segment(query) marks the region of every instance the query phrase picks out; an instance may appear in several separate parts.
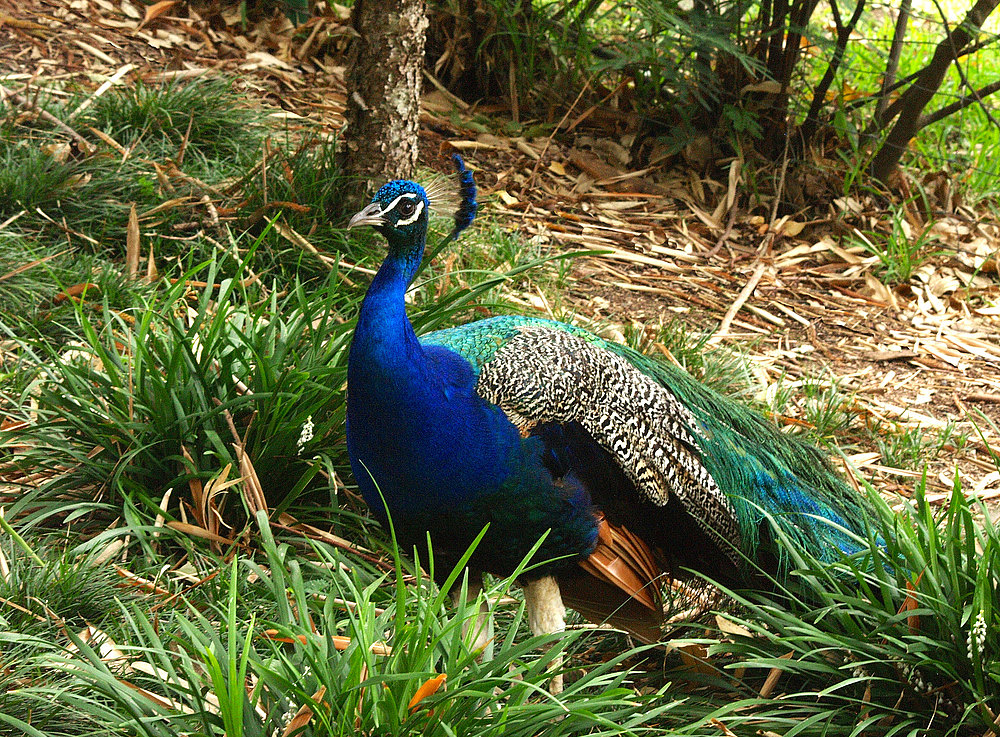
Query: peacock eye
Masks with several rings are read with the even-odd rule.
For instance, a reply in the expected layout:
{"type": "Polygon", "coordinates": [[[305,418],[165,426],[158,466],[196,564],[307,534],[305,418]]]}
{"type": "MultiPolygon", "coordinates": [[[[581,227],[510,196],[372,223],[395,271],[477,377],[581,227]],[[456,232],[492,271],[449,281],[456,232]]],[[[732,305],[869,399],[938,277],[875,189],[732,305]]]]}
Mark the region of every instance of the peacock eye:
{"type": "Polygon", "coordinates": [[[403,200],[399,205],[398,209],[401,216],[406,217],[411,215],[414,213],[416,206],[414,202],[406,200],[403,200]]]}

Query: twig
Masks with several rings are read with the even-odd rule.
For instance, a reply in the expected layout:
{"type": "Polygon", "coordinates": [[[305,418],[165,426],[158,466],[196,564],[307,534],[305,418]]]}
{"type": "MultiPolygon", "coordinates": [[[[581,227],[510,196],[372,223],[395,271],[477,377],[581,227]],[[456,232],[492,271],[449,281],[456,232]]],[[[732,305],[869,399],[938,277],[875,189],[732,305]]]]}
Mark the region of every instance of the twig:
{"type": "Polygon", "coordinates": [[[136,67],[131,63],[127,63],[119,69],[115,73],[97,88],[93,94],[92,94],[67,116],[67,120],[71,120],[89,107],[102,95],[136,67]]]}
{"type": "Polygon", "coordinates": [[[469,110],[471,106],[448,90],[444,85],[425,69],[423,73],[426,79],[450,102],[455,105],[464,112],[469,110]]]}
{"type": "Polygon", "coordinates": [[[20,605],[4,597],[0,596],[0,603],[2,603],[20,611],[33,617],[39,621],[44,623],[48,621],[43,617],[20,605]]]}
{"type": "Polygon", "coordinates": [[[809,146],[813,136],[818,126],[820,111],[826,99],[826,94],[835,77],[844,57],[847,44],[861,16],[865,6],[865,0],[858,0],[853,14],[845,27],[842,21],[836,0],[829,0],[836,27],[837,40],[833,55],[820,82],[814,90],[813,99],[805,120],[800,129],[800,135],[803,149],[809,146]]]}
{"type": "Polygon", "coordinates": [[[911,0],[902,0],[898,13],[894,33],[878,98],[874,118],[878,125],[883,125],[887,122],[883,118],[889,104],[889,97],[892,87],[896,81],[896,75],[910,16],[911,0]]]}
{"type": "Polygon", "coordinates": [[[90,151],[90,144],[88,140],[64,122],[18,93],[0,84],[0,97],[12,99],[15,104],[34,111],[43,119],[51,123],[69,135],[81,144],[86,150],[90,151]]]}
{"type": "Polygon", "coordinates": [[[994,81],[961,97],[954,102],[942,107],[934,112],[921,116],[918,122],[918,127],[922,129],[974,104],[979,104],[990,122],[995,126],[1000,127],[983,103],[982,99],[1000,91],[1000,81],[994,81]]]}
{"type": "Polygon", "coordinates": [[[0,282],[4,281],[50,260],[65,255],[73,249],[65,249],[60,252],[43,257],[31,262],[18,267],[7,273],[0,276],[0,282]]]}
{"type": "Polygon", "coordinates": [[[725,244],[731,234],[734,227],[737,210],[735,204],[730,208],[729,215],[725,229],[711,250],[705,254],[705,258],[712,258],[718,253],[725,244]]]}
{"type": "Polygon", "coordinates": [[[769,230],[768,235],[770,240],[764,241],[768,246],[773,239],[773,230],[777,216],[777,212],[784,189],[789,159],[789,148],[791,137],[786,135],[780,176],[778,186],[772,206],[769,223],[769,230]]]}
{"type": "Polygon", "coordinates": [[[317,35],[324,25],[325,21],[325,18],[320,17],[315,24],[311,32],[298,51],[296,57],[300,60],[305,60],[310,49],[317,35]]]}
{"type": "Polygon", "coordinates": [[[786,137],[784,153],[779,181],[771,211],[769,230],[762,244],[757,256],[758,260],[753,273],[747,283],[728,310],[715,334],[709,339],[708,344],[715,345],[728,335],[729,329],[736,315],[750,297],[762,277],[767,264],[762,260],[765,253],[769,252],[776,236],[774,228],[780,201],[784,188],[789,160],[789,148],[791,137],[786,137]]]}
{"type": "Polygon", "coordinates": [[[983,733],[982,737],[989,737],[991,734],[996,736],[1000,736],[1000,732],[997,728],[1000,724],[1000,714],[994,720],[991,725],[988,726],[986,731],[983,733]]]}
{"type": "Polygon", "coordinates": [[[526,190],[531,189],[539,167],[540,166],[555,135],[572,112],[590,86],[591,79],[588,79],[576,98],[549,135],[538,157],[531,173],[525,185],[526,190]]]}
{"type": "MultiPolygon", "coordinates": [[[[955,48],[954,39],[949,27],[947,17],[940,4],[939,0],[932,0],[940,16],[945,28],[947,38],[952,47],[953,60],[955,68],[964,86],[971,90],[970,94],[980,106],[988,121],[995,127],[1000,128],[1000,126],[987,108],[982,102],[977,90],[973,89],[959,61],[961,49],[955,48]]],[[[938,119],[933,116],[942,112],[938,110],[936,114],[926,115],[921,115],[917,122],[917,129],[919,130],[938,119]]],[[[950,105],[943,109],[947,109],[950,105]]]]}
{"type": "Polygon", "coordinates": [[[752,294],[763,275],[766,265],[763,261],[759,261],[752,275],[725,315],[716,333],[707,341],[708,345],[715,345],[728,335],[729,329],[736,315],[752,294]]]}
{"type": "Polygon", "coordinates": [[[628,85],[631,80],[627,78],[621,81],[612,91],[608,93],[600,100],[585,111],[572,122],[567,128],[566,133],[571,132],[590,116],[595,111],[608,100],[622,91],[628,85]]]}
{"type": "Polygon", "coordinates": [[[60,229],[68,235],[72,235],[82,239],[93,245],[100,245],[100,242],[83,233],[74,230],[70,228],[63,223],[56,221],[39,207],[35,207],[35,211],[46,220],[56,227],[60,229]]]}

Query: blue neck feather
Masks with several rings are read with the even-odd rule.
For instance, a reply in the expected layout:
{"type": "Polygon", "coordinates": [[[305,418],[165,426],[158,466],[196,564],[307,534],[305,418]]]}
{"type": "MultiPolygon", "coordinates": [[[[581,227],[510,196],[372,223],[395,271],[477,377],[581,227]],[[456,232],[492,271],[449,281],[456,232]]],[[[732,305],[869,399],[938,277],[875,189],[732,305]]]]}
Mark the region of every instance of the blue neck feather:
{"type": "MultiPolygon", "coordinates": [[[[405,311],[405,294],[416,271],[423,249],[423,243],[419,243],[416,258],[399,257],[393,248],[375,276],[363,301],[354,338],[356,349],[352,349],[351,359],[357,349],[368,355],[368,370],[399,363],[399,350],[405,348],[407,354],[420,353],[419,345],[405,311]]],[[[399,368],[405,369],[416,356],[410,354],[399,368]]]]}
{"type": "Polygon", "coordinates": [[[348,412],[349,418],[348,443],[351,456],[365,466],[354,470],[364,497],[378,516],[383,517],[380,492],[391,509],[415,511],[456,500],[458,494],[479,488],[497,488],[504,471],[500,455],[517,443],[517,434],[498,411],[488,410],[474,392],[476,377],[470,365],[449,350],[421,346],[406,315],[404,295],[417,268],[424,244],[421,237],[416,248],[398,249],[395,244],[373,280],[361,308],[348,363],[348,412]],[[498,438],[497,445],[482,444],[483,436],[498,438]]]}

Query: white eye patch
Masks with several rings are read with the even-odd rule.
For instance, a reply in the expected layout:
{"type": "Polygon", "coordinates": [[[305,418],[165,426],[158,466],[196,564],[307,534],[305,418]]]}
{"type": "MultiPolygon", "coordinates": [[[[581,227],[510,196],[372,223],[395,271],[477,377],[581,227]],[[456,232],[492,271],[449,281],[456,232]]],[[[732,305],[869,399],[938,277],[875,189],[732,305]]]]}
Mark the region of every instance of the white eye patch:
{"type": "Polygon", "coordinates": [[[423,211],[424,207],[424,202],[418,198],[417,194],[411,192],[399,195],[384,208],[382,210],[383,214],[392,211],[398,205],[401,200],[416,201],[416,207],[414,213],[409,217],[405,219],[397,221],[396,226],[404,226],[414,223],[419,218],[423,211]]]}
{"type": "Polygon", "coordinates": [[[421,215],[424,209],[424,203],[422,200],[418,200],[416,204],[416,208],[413,214],[408,218],[397,221],[396,226],[403,226],[411,224],[417,221],[417,220],[421,215]]]}
{"type": "Polygon", "coordinates": [[[417,195],[414,193],[405,193],[398,196],[382,209],[382,212],[386,213],[394,209],[399,202],[404,199],[413,200],[417,199],[417,195]]]}

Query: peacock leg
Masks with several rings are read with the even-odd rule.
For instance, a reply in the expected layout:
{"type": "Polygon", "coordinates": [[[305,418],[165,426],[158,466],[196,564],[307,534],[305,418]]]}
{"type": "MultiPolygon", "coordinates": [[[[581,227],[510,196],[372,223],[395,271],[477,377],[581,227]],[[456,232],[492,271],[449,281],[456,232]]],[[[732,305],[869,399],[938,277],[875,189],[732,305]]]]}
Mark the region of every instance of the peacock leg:
{"type": "MultiPolygon", "coordinates": [[[[554,577],[547,576],[527,583],[523,588],[530,629],[534,635],[547,634],[565,631],[565,609],[560,592],[559,586],[554,577]]],[[[563,677],[561,673],[552,677],[549,688],[551,694],[560,694],[563,689],[563,677]]],[[[562,668],[562,655],[553,660],[551,668],[557,670],[562,668]]]]}

